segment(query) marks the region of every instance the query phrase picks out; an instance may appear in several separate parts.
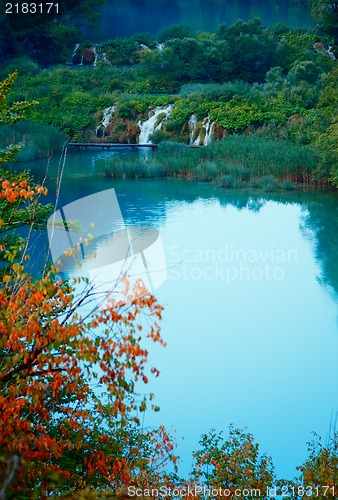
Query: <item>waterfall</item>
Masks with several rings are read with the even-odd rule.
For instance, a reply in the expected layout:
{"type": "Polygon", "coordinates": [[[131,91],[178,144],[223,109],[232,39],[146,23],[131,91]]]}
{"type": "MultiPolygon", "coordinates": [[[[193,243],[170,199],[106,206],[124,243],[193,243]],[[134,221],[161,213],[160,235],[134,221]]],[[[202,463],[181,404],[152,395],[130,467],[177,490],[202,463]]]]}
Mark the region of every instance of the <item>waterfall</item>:
{"type": "Polygon", "coordinates": [[[96,46],[94,46],[93,49],[93,51],[95,58],[93,65],[93,66],[97,66],[96,65],[98,58],[98,54],[96,48],[96,46]]]}
{"type": "Polygon", "coordinates": [[[194,137],[197,125],[197,119],[196,115],[192,114],[190,118],[188,124],[189,122],[190,138],[189,144],[192,145],[194,144],[194,137]]]}
{"type": "Polygon", "coordinates": [[[77,53],[80,49],[80,44],[78,43],[76,43],[71,57],[70,59],[71,60],[66,63],[71,65],[74,64],[74,58],[77,54],[77,53]]]}
{"type": "Polygon", "coordinates": [[[164,43],[157,43],[156,46],[159,52],[162,52],[164,48],[164,43]]]}
{"type": "Polygon", "coordinates": [[[201,130],[200,130],[199,134],[195,141],[194,141],[192,145],[195,146],[200,146],[201,144],[202,135],[201,130]]]}
{"type": "Polygon", "coordinates": [[[166,108],[155,107],[155,111],[151,111],[148,115],[148,120],[143,122],[139,121],[138,123],[140,130],[139,140],[139,144],[151,144],[151,141],[149,139],[150,135],[156,131],[161,129],[164,122],[168,117],[174,105],[170,105],[166,108]],[[160,115],[164,115],[160,121],[158,119],[160,115]]]}
{"type": "Polygon", "coordinates": [[[115,106],[113,105],[103,110],[103,117],[100,124],[99,125],[96,129],[96,136],[99,137],[106,135],[106,130],[115,111],[115,106]]]}
{"type": "Polygon", "coordinates": [[[203,143],[204,146],[207,146],[212,140],[212,135],[213,129],[215,122],[211,122],[210,119],[210,114],[208,114],[208,117],[203,120],[202,125],[202,126],[205,130],[205,135],[203,143]]]}
{"type": "Polygon", "coordinates": [[[332,60],[336,60],[335,54],[332,51],[333,46],[328,46],[327,54],[329,55],[332,60]]]}
{"type": "Polygon", "coordinates": [[[197,138],[193,143],[190,142],[191,145],[198,146],[202,145],[207,146],[212,140],[212,135],[215,122],[211,122],[210,118],[210,114],[209,113],[207,117],[203,119],[201,129],[197,138]],[[205,131],[203,142],[202,141],[202,129],[206,130],[205,131]]]}
{"type": "Polygon", "coordinates": [[[335,46],[326,45],[325,43],[321,42],[317,42],[313,44],[313,48],[318,52],[324,55],[328,55],[332,60],[337,60],[337,59],[335,55],[332,50],[332,48],[335,46]]]}
{"type": "Polygon", "coordinates": [[[147,51],[151,51],[151,49],[146,45],[141,43],[140,46],[143,50],[147,51]]]}

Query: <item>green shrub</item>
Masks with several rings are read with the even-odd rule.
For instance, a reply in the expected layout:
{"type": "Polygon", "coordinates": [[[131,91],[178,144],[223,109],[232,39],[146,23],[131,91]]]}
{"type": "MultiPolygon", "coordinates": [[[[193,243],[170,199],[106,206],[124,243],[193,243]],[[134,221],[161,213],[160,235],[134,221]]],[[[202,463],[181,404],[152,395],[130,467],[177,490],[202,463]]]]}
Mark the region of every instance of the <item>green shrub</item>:
{"type": "Polygon", "coordinates": [[[264,176],[261,180],[260,182],[261,186],[265,192],[270,192],[274,191],[278,189],[278,182],[276,178],[270,175],[271,176],[264,176]]]}
{"type": "Polygon", "coordinates": [[[280,183],[280,185],[281,189],[286,190],[293,190],[295,189],[295,185],[292,181],[288,180],[285,180],[280,183]]]}
{"type": "Polygon", "coordinates": [[[172,137],[170,133],[165,130],[157,130],[157,131],[150,135],[149,139],[152,143],[157,144],[158,144],[165,141],[171,140],[172,137]]]}
{"type": "Polygon", "coordinates": [[[219,181],[220,186],[226,188],[231,188],[236,187],[240,184],[239,183],[235,176],[231,174],[227,174],[229,175],[222,176],[219,181]]]}
{"type": "Polygon", "coordinates": [[[144,167],[144,171],[145,177],[150,178],[158,178],[163,177],[165,176],[165,172],[164,167],[161,163],[154,161],[146,161],[144,167]]]}
{"type": "Polygon", "coordinates": [[[234,168],[234,175],[241,181],[249,181],[251,176],[251,174],[250,169],[244,167],[234,168]]]}
{"type": "Polygon", "coordinates": [[[197,165],[195,170],[194,173],[197,179],[205,181],[211,181],[216,179],[218,174],[218,167],[216,163],[208,162],[202,162],[197,165]]]}

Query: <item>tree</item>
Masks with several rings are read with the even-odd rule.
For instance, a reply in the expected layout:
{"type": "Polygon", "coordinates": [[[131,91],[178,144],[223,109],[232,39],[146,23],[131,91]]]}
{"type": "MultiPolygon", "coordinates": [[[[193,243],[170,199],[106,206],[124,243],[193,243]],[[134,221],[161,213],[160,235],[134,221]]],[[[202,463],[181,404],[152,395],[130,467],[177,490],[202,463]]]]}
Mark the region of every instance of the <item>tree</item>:
{"type": "Polygon", "coordinates": [[[338,40],[338,3],[331,0],[308,0],[309,7],[312,15],[316,22],[317,22],[320,29],[323,33],[333,36],[336,44],[338,40]]]}
{"type": "Polygon", "coordinates": [[[338,187],[338,161],[337,163],[338,153],[337,147],[338,129],[337,113],[338,105],[338,94],[336,82],[337,82],[338,70],[335,66],[331,71],[322,77],[323,88],[320,94],[317,108],[323,113],[328,122],[327,128],[316,136],[315,145],[322,159],[324,168],[331,176],[331,180],[336,187],[338,187]]]}
{"type": "MultiPolygon", "coordinates": [[[[24,226],[30,230],[43,227],[43,221],[52,209],[51,205],[43,206],[39,201],[39,195],[46,194],[46,189],[42,186],[32,185],[30,175],[26,172],[18,174],[14,172],[0,168],[0,180],[1,184],[0,199],[0,280],[5,274],[9,266],[16,261],[25,258],[25,239],[16,231],[24,226]]],[[[37,103],[35,101],[27,102],[14,102],[10,107],[7,97],[18,73],[14,72],[0,84],[0,125],[16,123],[24,117],[24,112],[37,103]]],[[[19,150],[19,146],[9,145],[7,148],[0,150],[0,167],[5,164],[10,165],[14,160],[16,155],[19,150]]]]}
{"type": "Polygon", "coordinates": [[[308,446],[309,456],[305,463],[297,469],[301,471],[300,484],[304,486],[308,491],[313,491],[317,498],[322,499],[332,499],[337,497],[338,477],[337,467],[338,463],[338,435],[336,431],[330,437],[327,444],[323,446],[322,439],[316,434],[308,446]]]}
{"type": "MultiPolygon", "coordinates": [[[[160,466],[168,460],[175,462],[172,443],[164,428],[147,432],[139,428],[139,414],[145,410],[153,395],[139,397],[135,386],[148,381],[147,367],[148,351],[142,346],[145,336],[163,345],[159,325],[163,309],[139,281],[131,291],[125,282],[127,299],[123,303],[112,300],[100,309],[93,303],[94,289],[87,280],[76,279],[74,283],[61,279],[58,269],[53,266],[43,271],[40,277],[33,277],[27,270],[26,239],[16,234],[16,227],[43,228],[51,207],[44,207],[37,200],[47,192],[43,186],[35,185],[27,175],[4,170],[0,171],[0,241],[2,262],[0,284],[0,495],[15,499],[43,498],[55,492],[83,489],[88,485],[101,490],[109,486],[119,488],[131,483],[161,477],[160,466]],[[82,319],[80,307],[87,304],[91,313],[82,319]],[[75,290],[79,280],[85,287],[80,293],[75,290]]],[[[6,96],[14,80],[13,74],[0,85],[1,123],[16,122],[33,103],[15,103],[9,107],[6,96]]],[[[3,165],[13,161],[17,148],[9,147],[0,156],[3,165]]],[[[148,370],[157,376],[159,371],[153,367],[148,370]]]]}
{"type": "Polygon", "coordinates": [[[254,498],[258,496],[263,499],[268,498],[267,492],[274,479],[272,462],[270,457],[259,454],[259,446],[255,443],[252,435],[242,430],[237,429],[232,425],[230,425],[228,438],[223,437],[222,432],[218,433],[211,431],[207,434],[203,435],[200,441],[201,449],[193,454],[196,462],[193,472],[194,479],[205,484],[211,489],[216,489],[220,488],[226,492],[226,496],[231,499],[238,497],[238,491],[247,498],[254,498]],[[248,490],[248,494],[244,494],[244,490],[248,490]],[[255,490],[260,494],[252,492],[249,492],[255,490]]]}

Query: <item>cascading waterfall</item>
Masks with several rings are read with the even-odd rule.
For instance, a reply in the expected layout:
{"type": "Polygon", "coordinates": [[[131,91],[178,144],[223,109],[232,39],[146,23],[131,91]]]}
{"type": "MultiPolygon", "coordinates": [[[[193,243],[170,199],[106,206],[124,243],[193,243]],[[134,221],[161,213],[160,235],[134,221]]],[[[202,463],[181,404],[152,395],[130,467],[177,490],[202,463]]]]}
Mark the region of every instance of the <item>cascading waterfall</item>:
{"type": "Polygon", "coordinates": [[[80,49],[80,43],[76,43],[71,57],[70,59],[71,60],[66,63],[71,65],[74,64],[74,59],[77,54],[77,53],[80,49]]]}
{"type": "Polygon", "coordinates": [[[161,129],[164,122],[170,114],[173,107],[172,103],[166,108],[155,107],[155,111],[151,111],[148,115],[148,120],[143,122],[139,121],[138,123],[140,130],[139,140],[139,144],[151,144],[151,141],[149,139],[150,135],[156,131],[161,129]],[[160,121],[159,120],[160,115],[164,115],[160,121]]]}
{"type": "Polygon", "coordinates": [[[93,51],[95,58],[93,65],[94,66],[96,66],[97,61],[99,56],[98,55],[96,48],[96,46],[94,46],[93,49],[93,51]]]}
{"type": "Polygon", "coordinates": [[[215,122],[211,122],[210,118],[210,114],[208,114],[208,117],[203,120],[202,125],[202,126],[205,130],[205,135],[203,143],[204,146],[207,146],[212,141],[212,137],[213,129],[215,122]]]}
{"type": "Polygon", "coordinates": [[[140,46],[143,50],[147,51],[151,51],[151,49],[146,45],[141,43],[140,46]]]}
{"type": "Polygon", "coordinates": [[[157,43],[156,46],[159,52],[162,52],[164,48],[164,43],[157,43]]]}
{"type": "Polygon", "coordinates": [[[194,138],[197,125],[197,119],[196,115],[192,114],[190,118],[188,124],[189,122],[190,137],[189,145],[194,145],[194,138]]]}
{"type": "Polygon", "coordinates": [[[212,141],[212,135],[215,122],[211,122],[210,118],[210,114],[209,113],[207,117],[203,119],[201,129],[197,138],[193,143],[192,145],[197,146],[203,145],[206,146],[212,141]],[[206,130],[205,131],[204,138],[202,142],[202,129],[206,130]]]}
{"type": "MultiPolygon", "coordinates": [[[[150,137],[154,132],[161,130],[170,115],[175,105],[171,104],[164,108],[158,106],[150,111],[146,120],[142,122],[140,119],[138,122],[139,131],[138,144],[152,144],[150,137]]],[[[203,119],[202,123],[198,121],[196,114],[191,115],[188,122],[189,132],[189,146],[207,146],[213,140],[213,131],[216,121],[211,121],[209,112],[208,116],[203,119]]],[[[112,119],[115,112],[116,106],[112,105],[104,109],[102,118],[96,129],[96,137],[103,137],[108,135],[109,131],[108,127],[112,119]]],[[[137,132],[133,132],[133,143],[137,136],[137,132]]]]}
{"type": "Polygon", "coordinates": [[[103,117],[100,124],[99,125],[96,129],[96,136],[99,137],[106,135],[106,130],[115,111],[115,106],[113,105],[103,110],[103,117]]]}
{"type": "Polygon", "coordinates": [[[320,42],[316,42],[313,44],[313,48],[318,52],[324,55],[328,55],[332,60],[337,60],[336,56],[335,55],[332,50],[333,47],[334,49],[334,46],[328,45],[326,43],[320,42]]]}
{"type": "Polygon", "coordinates": [[[330,57],[332,60],[336,60],[336,56],[335,55],[332,51],[332,48],[335,46],[329,46],[327,52],[330,57]]]}

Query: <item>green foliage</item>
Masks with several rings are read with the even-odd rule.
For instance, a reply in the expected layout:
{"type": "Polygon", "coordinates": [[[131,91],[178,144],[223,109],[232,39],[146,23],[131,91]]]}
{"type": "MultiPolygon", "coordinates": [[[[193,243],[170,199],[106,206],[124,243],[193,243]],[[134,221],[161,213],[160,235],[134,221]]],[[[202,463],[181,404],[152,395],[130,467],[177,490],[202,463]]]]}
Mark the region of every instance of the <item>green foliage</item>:
{"type": "Polygon", "coordinates": [[[337,119],[338,111],[338,92],[336,83],[337,83],[338,72],[337,68],[333,68],[331,72],[326,75],[322,78],[323,89],[320,93],[318,107],[324,115],[327,121],[327,126],[318,131],[314,142],[317,150],[322,160],[322,167],[326,176],[331,176],[331,180],[336,187],[338,187],[338,150],[337,146],[338,136],[338,123],[337,119]]]}
{"type": "Polygon", "coordinates": [[[168,106],[170,102],[172,102],[172,97],[168,95],[164,96],[144,95],[145,96],[133,95],[123,95],[118,101],[117,112],[119,116],[123,118],[136,119],[140,117],[140,115],[146,116],[148,111],[150,107],[163,106],[168,106]]]}
{"type": "Polygon", "coordinates": [[[260,179],[260,184],[264,191],[266,192],[270,192],[275,191],[278,187],[278,183],[275,177],[274,177],[270,175],[268,176],[264,176],[264,177],[260,179]]]}
{"type": "Polygon", "coordinates": [[[13,145],[19,145],[20,149],[16,157],[16,161],[25,161],[46,156],[50,156],[54,151],[61,151],[67,140],[66,134],[61,133],[59,129],[54,126],[36,123],[28,120],[27,121],[19,122],[12,125],[6,125],[0,128],[0,147],[6,147],[9,143],[13,145]]]}
{"type": "Polygon", "coordinates": [[[163,29],[159,32],[157,38],[160,43],[164,42],[171,39],[183,39],[187,37],[191,36],[191,31],[189,26],[188,25],[180,24],[176,24],[163,29]]]}
{"type": "Polygon", "coordinates": [[[180,99],[175,101],[175,105],[168,119],[166,127],[167,130],[175,130],[180,131],[184,124],[188,121],[191,114],[195,111],[194,107],[194,103],[180,99]]]}
{"type": "Polygon", "coordinates": [[[280,184],[281,189],[286,190],[294,190],[296,186],[295,185],[292,181],[288,180],[283,180],[280,184]]]}
{"type": "MultiPolygon", "coordinates": [[[[53,208],[49,205],[43,206],[38,200],[38,193],[45,190],[39,187],[34,188],[30,175],[26,172],[18,174],[2,167],[14,161],[19,151],[19,147],[11,144],[10,140],[3,145],[4,149],[0,150],[0,180],[2,193],[0,199],[0,258],[1,278],[7,271],[8,267],[22,257],[21,253],[25,246],[25,241],[22,235],[16,231],[20,228],[40,229],[45,226],[45,220],[53,208]]],[[[24,102],[8,105],[7,96],[15,80],[15,73],[0,83],[1,125],[12,128],[18,126],[18,121],[23,118],[23,111],[29,109],[35,102],[24,102]]]]}
{"type": "Polygon", "coordinates": [[[131,155],[126,155],[97,162],[97,168],[99,173],[117,178],[177,177],[207,181],[214,181],[224,187],[235,187],[255,180],[255,185],[262,188],[268,192],[279,188],[290,189],[294,182],[309,182],[315,177],[318,160],[316,153],[310,148],[293,144],[285,141],[277,141],[252,135],[233,135],[200,149],[191,148],[185,144],[165,140],[159,143],[157,150],[146,157],[131,155]],[[277,180],[288,181],[284,184],[279,184],[277,180]]]}
{"type": "Polygon", "coordinates": [[[223,176],[219,179],[219,184],[221,187],[228,188],[232,188],[238,186],[238,182],[234,174],[228,174],[223,176]]]}
{"type": "Polygon", "coordinates": [[[120,39],[116,39],[107,41],[103,43],[101,47],[103,52],[105,52],[108,60],[114,65],[129,65],[136,64],[139,60],[139,56],[138,52],[140,48],[139,44],[133,39],[120,39]]]}
{"type": "Polygon", "coordinates": [[[331,2],[327,0],[308,0],[308,4],[309,4],[312,15],[318,24],[322,33],[332,35],[337,41],[338,37],[338,12],[334,2],[331,2]]]}
{"type": "Polygon", "coordinates": [[[234,493],[236,488],[249,490],[248,499],[255,498],[255,494],[250,495],[250,491],[255,489],[260,492],[259,498],[268,499],[268,488],[272,485],[274,478],[273,466],[271,458],[265,455],[260,455],[258,444],[255,443],[252,435],[243,430],[235,429],[233,425],[229,425],[229,434],[226,438],[221,432],[217,433],[213,430],[207,434],[203,435],[200,441],[200,450],[194,453],[195,465],[193,472],[194,479],[198,482],[206,483],[211,488],[221,488],[234,493]]]}
{"type": "Polygon", "coordinates": [[[6,70],[1,70],[1,77],[4,78],[9,74],[15,73],[20,75],[20,77],[24,76],[27,77],[31,77],[40,73],[40,68],[37,62],[26,56],[22,56],[24,57],[12,59],[6,67],[6,70]]]}
{"type": "MultiPolygon", "coordinates": [[[[0,125],[13,124],[17,122],[25,116],[22,114],[37,102],[34,101],[29,102],[25,101],[16,101],[9,105],[7,93],[9,94],[17,76],[16,72],[13,73],[0,83],[0,125]]],[[[19,150],[18,146],[15,146],[11,144],[5,144],[5,146],[0,152],[0,165],[13,161],[19,150]]]]}
{"type": "Polygon", "coordinates": [[[289,72],[288,77],[291,83],[298,83],[304,81],[310,84],[317,84],[318,80],[321,73],[321,69],[317,66],[316,66],[314,62],[310,61],[296,61],[292,66],[289,72]]]}
{"type": "Polygon", "coordinates": [[[158,130],[149,136],[149,139],[152,143],[157,144],[158,144],[165,141],[171,140],[171,134],[168,132],[164,130],[158,130]]]}
{"type": "MultiPolygon", "coordinates": [[[[317,149],[317,174],[310,167],[314,179],[336,178],[335,155],[335,124],[334,117],[337,113],[335,63],[329,58],[315,52],[312,46],[319,36],[312,31],[292,30],[284,26],[264,28],[258,18],[247,22],[239,21],[230,26],[221,25],[216,34],[206,33],[193,34],[182,27],[172,27],[164,33],[165,43],[163,50],[158,50],[155,40],[148,34],[140,34],[127,39],[116,39],[102,43],[100,49],[113,64],[98,63],[96,67],[59,67],[42,70],[30,59],[19,59],[11,62],[11,68],[18,66],[24,73],[19,78],[19,86],[10,93],[10,104],[35,98],[40,102],[28,113],[31,121],[58,127],[73,141],[90,141],[96,139],[96,129],[102,117],[102,110],[111,105],[117,106],[105,140],[110,141],[136,140],[139,120],[145,120],[150,110],[157,106],[175,105],[164,127],[153,136],[152,140],[159,144],[170,139],[189,142],[189,119],[193,113],[198,120],[197,135],[204,117],[209,115],[214,124],[214,140],[222,137],[227,133],[250,133],[317,149]],[[144,50],[140,45],[145,43],[152,50],[144,50]]],[[[67,48],[70,59],[76,33],[62,23],[47,27],[60,51],[67,48]],[[68,41],[62,45],[64,37],[68,41]]],[[[28,157],[40,154],[33,146],[28,157]]],[[[259,178],[270,173],[259,171],[259,178]]],[[[305,153],[305,164],[308,157],[305,153]]]]}

